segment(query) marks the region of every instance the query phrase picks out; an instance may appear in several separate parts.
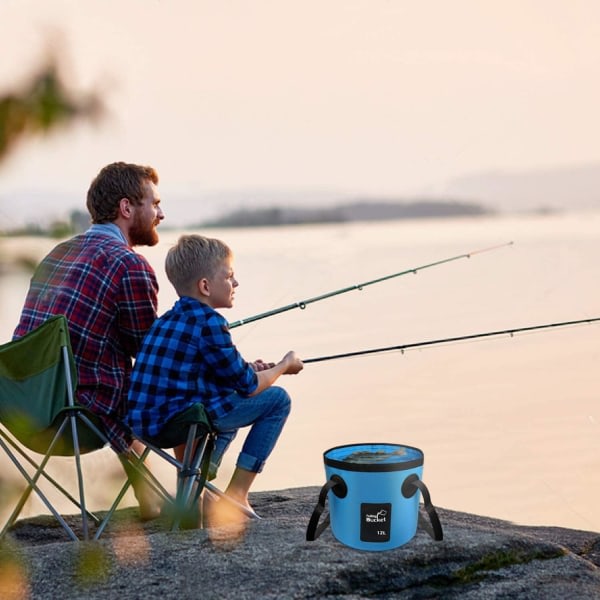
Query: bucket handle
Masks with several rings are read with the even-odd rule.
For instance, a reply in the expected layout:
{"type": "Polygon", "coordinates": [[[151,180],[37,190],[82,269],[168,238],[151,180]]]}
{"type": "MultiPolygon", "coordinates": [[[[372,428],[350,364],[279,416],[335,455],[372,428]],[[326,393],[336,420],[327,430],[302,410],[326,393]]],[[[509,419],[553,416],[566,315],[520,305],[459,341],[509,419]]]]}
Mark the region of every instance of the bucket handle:
{"type": "Polygon", "coordinates": [[[405,498],[410,498],[420,489],[425,511],[429,515],[430,524],[424,521],[421,524],[423,528],[435,541],[439,541],[443,540],[443,533],[442,526],[434,506],[432,505],[430,494],[426,485],[415,473],[407,477],[403,483],[401,491],[405,498]]]}
{"type": "Polygon", "coordinates": [[[312,514],[307,528],[306,537],[306,541],[313,541],[318,538],[321,534],[330,524],[330,516],[328,513],[323,521],[319,526],[319,520],[324,510],[328,492],[331,490],[338,498],[344,498],[347,494],[347,486],[343,478],[338,475],[334,474],[323,486],[320,492],[317,504],[312,514]]]}
{"type": "MultiPolygon", "coordinates": [[[[323,521],[320,525],[319,523],[320,518],[324,510],[328,492],[331,490],[338,498],[344,498],[347,494],[347,486],[344,480],[338,475],[334,474],[323,486],[320,492],[317,504],[312,514],[307,528],[306,537],[306,541],[315,541],[330,524],[330,516],[328,513],[323,521]]],[[[420,524],[423,528],[435,541],[439,541],[443,540],[443,530],[437,513],[431,501],[430,494],[426,485],[416,474],[412,474],[405,479],[401,490],[404,497],[410,498],[420,489],[425,509],[429,517],[430,524],[424,521],[420,524]]]]}

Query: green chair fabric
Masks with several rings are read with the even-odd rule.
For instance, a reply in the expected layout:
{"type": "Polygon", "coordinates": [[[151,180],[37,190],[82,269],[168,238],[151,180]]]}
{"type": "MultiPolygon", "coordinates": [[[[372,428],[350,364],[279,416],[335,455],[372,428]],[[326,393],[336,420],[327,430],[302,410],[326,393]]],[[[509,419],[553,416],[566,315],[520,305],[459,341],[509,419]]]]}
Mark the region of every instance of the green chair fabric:
{"type": "Polygon", "coordinates": [[[0,346],[0,444],[26,481],[27,486],[13,513],[0,534],[1,538],[17,518],[31,492],[35,491],[72,539],[78,539],[38,485],[38,480],[42,477],[49,481],[81,509],[84,537],[88,538],[88,518],[99,524],[100,520],[86,510],[80,455],[101,448],[109,443],[96,417],[84,407],[76,405],[74,397],[77,382],[75,366],[69,338],[67,319],[59,315],[50,318],[38,328],[19,339],[0,346]],[[79,487],[79,501],[75,500],[60,484],[46,474],[45,469],[51,456],[71,456],[75,458],[79,487]],[[39,464],[30,457],[26,450],[45,455],[39,464]],[[34,474],[25,468],[24,461],[34,468],[34,474]]]}
{"type": "Polygon", "coordinates": [[[172,448],[187,442],[189,429],[194,424],[198,425],[196,436],[199,437],[213,430],[208,417],[202,404],[197,403],[175,415],[168,421],[162,431],[156,436],[147,436],[145,440],[160,448],[172,448]]]}
{"type": "MultiPolygon", "coordinates": [[[[27,447],[34,449],[39,445],[36,441],[37,437],[51,427],[56,418],[67,403],[67,389],[62,347],[67,347],[71,357],[70,346],[66,332],[66,321],[64,317],[58,316],[50,319],[42,326],[15,341],[0,346],[0,421],[27,447]]],[[[72,375],[71,384],[73,390],[76,386],[75,375],[72,375]]],[[[75,373],[74,365],[70,364],[70,373],[75,373]]]]}
{"type": "MultiPolygon", "coordinates": [[[[69,406],[69,385],[72,392],[77,386],[75,366],[69,339],[67,321],[63,315],[49,318],[43,325],[19,339],[0,346],[0,420],[15,437],[29,449],[42,454],[46,452],[64,416],[65,407],[69,406]],[[68,369],[64,366],[68,360],[68,369]]],[[[106,443],[87,427],[78,427],[80,453],[93,451],[101,448],[106,443]]],[[[63,436],[53,450],[53,455],[72,456],[74,451],[71,436],[63,436]]],[[[82,407],[97,427],[101,427],[99,420],[89,411],[82,407]]]]}

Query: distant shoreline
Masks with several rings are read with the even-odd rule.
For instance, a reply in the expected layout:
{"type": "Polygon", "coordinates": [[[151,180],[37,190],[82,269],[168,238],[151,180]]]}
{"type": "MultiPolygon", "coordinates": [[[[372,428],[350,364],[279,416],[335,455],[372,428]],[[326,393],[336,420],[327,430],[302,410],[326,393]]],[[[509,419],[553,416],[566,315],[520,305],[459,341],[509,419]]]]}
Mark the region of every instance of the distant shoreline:
{"type": "MultiPolygon", "coordinates": [[[[287,207],[275,204],[269,207],[237,208],[213,218],[188,223],[187,227],[208,228],[241,228],[328,224],[404,220],[446,219],[466,217],[492,217],[510,214],[511,212],[495,210],[479,203],[453,200],[424,200],[400,201],[369,199],[361,199],[335,205],[298,207],[294,206],[287,207]]],[[[75,210],[70,213],[68,221],[64,220],[50,221],[46,224],[34,223],[23,226],[0,230],[0,239],[24,237],[63,239],[75,234],[84,232],[90,225],[88,212],[80,210],[75,210]]],[[[564,212],[547,206],[541,206],[535,209],[512,214],[525,214],[545,216],[564,212]]],[[[161,230],[182,229],[182,225],[172,225],[167,221],[161,225],[161,230]]]]}
{"type": "Polygon", "coordinates": [[[359,200],[331,207],[319,208],[314,207],[306,208],[291,207],[287,208],[275,206],[266,208],[238,209],[217,218],[198,224],[203,227],[245,227],[348,222],[430,218],[443,218],[467,216],[489,216],[496,213],[479,204],[455,201],[436,201],[388,202],[359,200]]]}

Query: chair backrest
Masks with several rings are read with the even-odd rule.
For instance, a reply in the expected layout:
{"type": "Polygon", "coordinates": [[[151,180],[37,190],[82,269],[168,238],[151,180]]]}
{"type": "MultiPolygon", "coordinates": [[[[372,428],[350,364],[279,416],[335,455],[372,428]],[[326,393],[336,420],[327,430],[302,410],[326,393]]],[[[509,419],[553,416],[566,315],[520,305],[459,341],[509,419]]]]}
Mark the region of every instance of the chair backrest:
{"type": "Polygon", "coordinates": [[[50,318],[37,328],[20,338],[0,346],[0,421],[22,444],[35,451],[42,449],[47,440],[49,431],[59,414],[73,399],[69,397],[67,382],[70,377],[71,390],[76,389],[76,372],[68,332],[68,325],[65,316],[59,315],[50,318]]]}

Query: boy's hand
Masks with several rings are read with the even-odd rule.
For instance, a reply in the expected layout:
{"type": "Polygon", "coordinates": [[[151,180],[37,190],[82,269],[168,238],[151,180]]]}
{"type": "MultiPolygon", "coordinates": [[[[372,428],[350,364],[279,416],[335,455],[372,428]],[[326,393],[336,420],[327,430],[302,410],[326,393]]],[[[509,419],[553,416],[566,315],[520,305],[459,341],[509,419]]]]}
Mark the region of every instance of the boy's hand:
{"type": "Polygon", "coordinates": [[[265,362],[261,359],[257,359],[257,360],[251,363],[250,364],[254,371],[257,372],[266,370],[275,366],[275,363],[267,363],[265,362]]]}
{"type": "Polygon", "coordinates": [[[304,366],[300,358],[299,359],[294,351],[289,351],[282,360],[282,362],[286,363],[286,368],[283,374],[297,374],[302,370],[304,366]]]}

